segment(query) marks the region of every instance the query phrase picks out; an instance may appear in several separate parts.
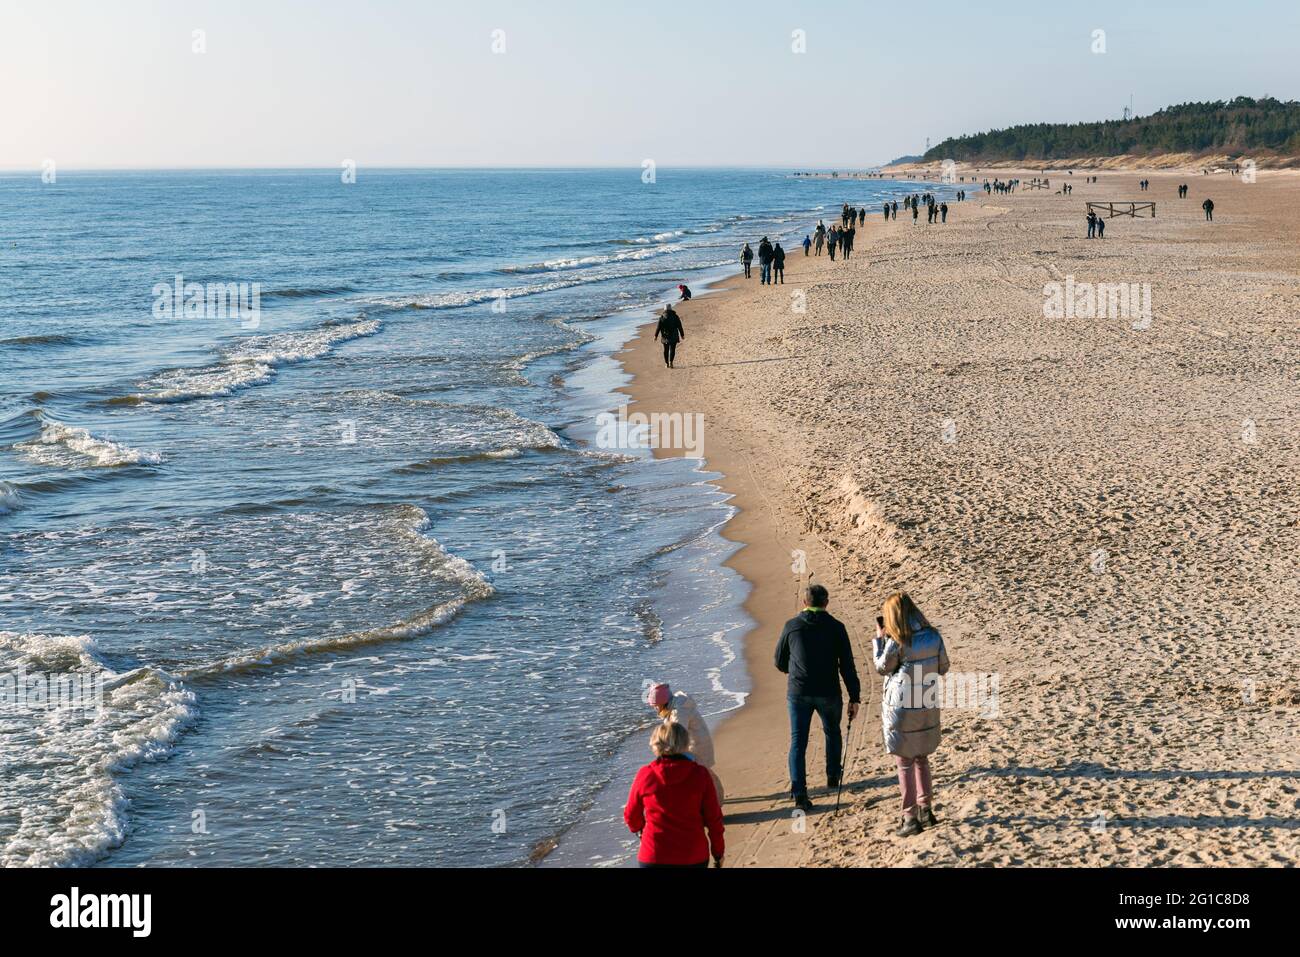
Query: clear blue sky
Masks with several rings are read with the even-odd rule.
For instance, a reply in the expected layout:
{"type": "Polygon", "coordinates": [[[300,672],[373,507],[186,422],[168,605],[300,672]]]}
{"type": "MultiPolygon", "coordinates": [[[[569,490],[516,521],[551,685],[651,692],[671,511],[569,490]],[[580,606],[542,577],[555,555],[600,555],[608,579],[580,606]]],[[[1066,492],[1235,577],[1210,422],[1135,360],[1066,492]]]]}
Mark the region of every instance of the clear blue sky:
{"type": "Polygon", "coordinates": [[[0,7],[0,167],[34,169],[49,157],[62,167],[337,166],[346,158],[365,166],[582,165],[636,166],[648,157],[663,165],[864,166],[923,149],[926,140],[1024,122],[1117,118],[1132,92],[1139,114],[1173,103],[1245,95],[1300,99],[1300,2],[1294,0],[954,3],[874,3],[869,0],[634,2],[627,0],[423,0],[264,0],[236,3],[227,0],[5,0],[0,7]],[[1091,53],[1094,29],[1106,30],[1106,53],[1091,53]],[[805,30],[807,53],[793,54],[791,33],[805,30]],[[193,30],[205,30],[207,53],[192,53],[193,30]],[[493,54],[491,33],[504,30],[505,53],[493,54]]]}

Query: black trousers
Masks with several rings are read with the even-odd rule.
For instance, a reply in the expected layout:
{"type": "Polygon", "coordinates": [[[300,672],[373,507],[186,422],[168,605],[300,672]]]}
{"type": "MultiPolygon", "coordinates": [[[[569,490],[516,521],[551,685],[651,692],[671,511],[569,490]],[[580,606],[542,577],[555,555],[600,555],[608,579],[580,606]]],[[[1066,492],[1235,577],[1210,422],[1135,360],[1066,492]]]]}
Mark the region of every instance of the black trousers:
{"type": "Polygon", "coordinates": [[[663,343],[664,358],[666,363],[670,365],[674,362],[675,356],[675,352],[677,345],[677,341],[672,341],[664,340],[663,343]]]}

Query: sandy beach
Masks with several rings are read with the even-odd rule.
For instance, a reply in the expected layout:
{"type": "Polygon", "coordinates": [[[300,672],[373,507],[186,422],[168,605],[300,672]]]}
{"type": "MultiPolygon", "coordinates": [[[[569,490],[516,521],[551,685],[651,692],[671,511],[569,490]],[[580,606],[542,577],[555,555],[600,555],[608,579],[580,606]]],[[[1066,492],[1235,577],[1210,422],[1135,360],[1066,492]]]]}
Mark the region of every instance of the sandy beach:
{"type": "MultiPolygon", "coordinates": [[[[1296,865],[1300,700],[1297,670],[1300,437],[1300,174],[1260,172],[1257,182],[1197,172],[1102,172],[1094,185],[1053,171],[1052,188],[989,196],[973,185],[942,226],[869,212],[848,264],[789,251],[784,288],[739,278],[679,309],[688,333],[675,370],[665,370],[649,326],[624,352],[637,410],[703,414],[706,459],[740,510],[724,533],[745,545],[731,563],[753,586],[746,609],[757,624],[744,643],[754,693],[717,734],[718,771],[726,786],[728,866],[1095,865],[1296,865]],[[880,682],[869,662],[875,615],[886,594],[906,588],[944,634],[956,671],[996,682],[993,704],[945,710],[943,743],[932,758],[939,825],[910,840],[896,838],[898,783],[879,728],[880,682]],[[799,608],[796,552],[832,594],[831,611],[849,625],[864,683],[864,710],[851,729],[842,809],[820,788],[805,828],[787,799],[785,681],[770,657],[782,624],[799,608]],[[1085,239],[1085,201],[1156,201],[1157,218],[1111,219],[1103,240],[1085,239]],[[1082,284],[1137,284],[1130,310],[1093,315],[1073,299],[1082,284]],[[1065,315],[1049,318],[1043,306],[1055,290],[1066,299],[1065,315]],[[1215,199],[1215,223],[1204,222],[1201,201],[1215,199]]],[[[820,733],[814,725],[809,781],[823,780],[820,733]]]]}

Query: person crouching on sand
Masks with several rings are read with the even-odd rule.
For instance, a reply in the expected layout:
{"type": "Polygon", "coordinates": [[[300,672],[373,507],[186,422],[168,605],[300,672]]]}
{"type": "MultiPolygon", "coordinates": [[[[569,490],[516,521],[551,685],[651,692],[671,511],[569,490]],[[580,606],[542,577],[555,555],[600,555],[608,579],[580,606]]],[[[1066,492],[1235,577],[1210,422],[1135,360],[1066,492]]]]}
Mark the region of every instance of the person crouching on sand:
{"type": "Polygon", "coordinates": [[[667,683],[659,683],[652,686],[646,700],[657,712],[665,724],[680,724],[688,731],[687,756],[708,769],[713,777],[719,803],[725,801],[722,784],[714,771],[715,753],[710,731],[695,702],[687,693],[681,691],[673,692],[667,683]]]}
{"type": "Polygon", "coordinates": [[[707,868],[711,853],[717,867],[722,867],[725,848],[723,819],[720,805],[710,772],[686,754],[690,736],[681,724],[670,723],[656,725],[649,744],[656,759],[639,770],[632,785],[624,812],[625,824],[640,837],[639,866],[646,868],[707,868]]]}
{"type": "Polygon", "coordinates": [[[882,699],[882,720],[886,749],[896,760],[902,796],[902,824],[897,834],[908,838],[937,823],[933,810],[931,775],[928,756],[937,749],[940,739],[940,708],[925,706],[927,695],[933,698],[933,675],[945,675],[951,667],[941,634],[930,625],[906,593],[898,592],[888,598],[877,621],[877,634],[873,644],[874,663],[878,673],[885,677],[882,699]]]}

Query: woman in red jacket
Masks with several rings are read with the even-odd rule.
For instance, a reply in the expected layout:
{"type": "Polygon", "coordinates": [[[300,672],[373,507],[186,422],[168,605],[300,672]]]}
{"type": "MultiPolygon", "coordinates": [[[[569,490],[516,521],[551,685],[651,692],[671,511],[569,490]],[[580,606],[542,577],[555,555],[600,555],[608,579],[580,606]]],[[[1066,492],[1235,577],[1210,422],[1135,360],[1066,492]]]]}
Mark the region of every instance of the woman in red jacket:
{"type": "Polygon", "coordinates": [[[717,866],[721,866],[724,853],[723,819],[712,777],[708,770],[687,756],[689,737],[687,730],[678,723],[657,725],[649,743],[657,759],[640,769],[633,783],[624,813],[628,828],[642,837],[638,859],[640,867],[692,867],[707,868],[710,850],[717,866]]]}

